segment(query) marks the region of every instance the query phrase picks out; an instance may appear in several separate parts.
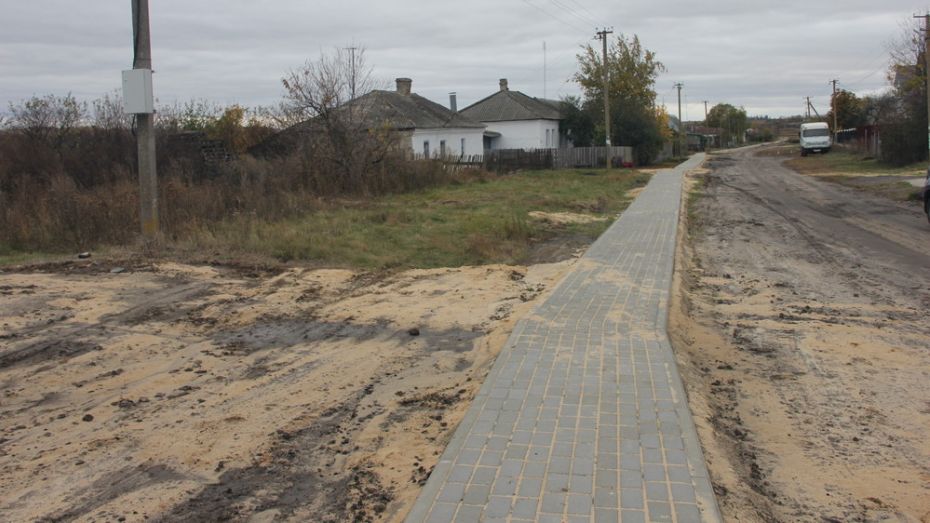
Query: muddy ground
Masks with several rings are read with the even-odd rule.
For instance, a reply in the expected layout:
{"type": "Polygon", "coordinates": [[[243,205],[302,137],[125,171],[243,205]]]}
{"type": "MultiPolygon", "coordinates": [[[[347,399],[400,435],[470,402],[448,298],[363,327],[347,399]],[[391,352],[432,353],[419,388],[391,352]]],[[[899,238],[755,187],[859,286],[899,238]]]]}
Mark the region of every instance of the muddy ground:
{"type": "Polygon", "coordinates": [[[90,260],[0,273],[0,519],[4,521],[398,521],[405,515],[518,317],[542,298],[574,260],[557,263],[525,267],[495,266],[411,271],[389,274],[298,268],[270,272],[166,263],[124,265],[90,260]]]}
{"type": "Polygon", "coordinates": [[[930,229],[917,204],[909,205],[800,175],[782,166],[783,158],[747,149],[716,153],[690,182],[700,197],[692,198],[683,215],[671,331],[722,512],[727,521],[799,522],[891,521],[930,522],[930,261],[930,229]]]}

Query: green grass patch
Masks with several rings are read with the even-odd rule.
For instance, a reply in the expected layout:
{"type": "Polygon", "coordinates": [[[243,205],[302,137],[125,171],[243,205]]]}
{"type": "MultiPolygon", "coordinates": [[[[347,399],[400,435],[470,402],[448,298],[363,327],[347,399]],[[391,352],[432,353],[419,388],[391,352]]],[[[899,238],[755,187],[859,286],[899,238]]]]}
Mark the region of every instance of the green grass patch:
{"type": "Polygon", "coordinates": [[[785,164],[801,174],[824,175],[886,176],[921,176],[926,172],[927,164],[923,162],[901,167],[897,167],[882,163],[876,159],[840,149],[835,149],[826,154],[812,154],[805,157],[795,157],[785,162],[785,164]]]}
{"type": "Polygon", "coordinates": [[[704,220],[699,210],[700,201],[705,197],[708,183],[708,174],[701,174],[696,177],[694,182],[687,194],[686,204],[687,226],[688,234],[692,236],[698,235],[703,229],[704,220]]]}
{"type": "Polygon", "coordinates": [[[897,167],[882,163],[875,159],[840,149],[821,155],[810,155],[806,157],[795,157],[786,161],[785,165],[802,174],[814,176],[826,181],[842,185],[897,201],[918,201],[920,196],[920,189],[901,179],[925,176],[927,165],[923,162],[901,167],[897,167]]]}
{"type": "Polygon", "coordinates": [[[243,216],[206,227],[178,244],[183,250],[269,256],[281,261],[303,261],[327,265],[372,268],[446,267],[495,263],[521,263],[528,259],[536,245],[565,238],[595,240],[610,224],[613,219],[561,225],[529,217],[531,211],[576,213],[596,218],[612,218],[630,203],[627,191],[648,183],[649,175],[629,170],[597,171],[561,170],[521,173],[385,197],[326,204],[303,215],[276,221],[269,221],[243,216]]]}

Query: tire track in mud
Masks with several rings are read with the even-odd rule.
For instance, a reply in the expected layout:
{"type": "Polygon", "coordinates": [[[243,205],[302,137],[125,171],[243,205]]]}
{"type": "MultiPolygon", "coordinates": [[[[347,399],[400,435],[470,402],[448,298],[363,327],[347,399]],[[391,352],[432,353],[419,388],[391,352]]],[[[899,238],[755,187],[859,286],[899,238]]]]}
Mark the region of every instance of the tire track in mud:
{"type": "Polygon", "coordinates": [[[184,314],[177,310],[177,303],[204,297],[211,292],[212,284],[196,283],[187,283],[174,287],[170,287],[164,291],[146,295],[141,303],[137,303],[118,313],[102,316],[99,321],[88,324],[67,324],[60,327],[40,325],[17,330],[4,336],[7,340],[25,339],[42,334],[42,340],[16,348],[10,348],[0,353],[0,369],[17,365],[27,365],[42,361],[56,360],[60,362],[100,348],[99,344],[92,341],[78,339],[83,336],[93,337],[105,333],[112,326],[130,325],[142,323],[152,319],[152,311],[157,311],[169,306],[174,309],[173,314],[184,314]]]}
{"type": "MultiPolygon", "coordinates": [[[[874,256],[843,243],[878,234],[848,220],[907,216],[887,203],[866,201],[864,213],[854,203],[865,196],[823,186],[813,198],[803,192],[804,184],[772,161],[756,163],[747,153],[735,152],[734,157],[710,163],[702,198],[688,208],[702,225],[681,247],[686,252],[677,257],[681,294],[674,316],[678,332],[675,340],[694,409],[703,412],[710,431],[701,429],[722,511],[729,521],[838,521],[919,520],[930,518],[925,501],[930,491],[930,469],[926,446],[914,439],[922,420],[930,421],[918,398],[930,390],[920,372],[930,362],[924,341],[930,334],[919,304],[927,303],[930,274],[903,270],[892,256],[874,256]],[[784,183],[791,188],[768,194],[769,184],[784,183]]],[[[878,236],[866,244],[885,246],[919,266],[929,255],[878,236]]]]}

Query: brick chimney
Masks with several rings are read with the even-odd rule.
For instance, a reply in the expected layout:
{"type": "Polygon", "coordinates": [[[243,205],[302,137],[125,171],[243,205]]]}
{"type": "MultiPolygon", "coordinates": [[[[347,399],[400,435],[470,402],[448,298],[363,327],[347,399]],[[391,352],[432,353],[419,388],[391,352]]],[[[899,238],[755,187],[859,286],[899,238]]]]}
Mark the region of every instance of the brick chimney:
{"type": "Polygon", "coordinates": [[[499,80],[500,90],[500,91],[504,92],[505,91],[509,91],[507,78],[503,78],[499,80]]]}
{"type": "Polygon", "coordinates": [[[396,78],[396,89],[397,93],[408,97],[411,93],[412,81],[410,78],[396,78]]]}

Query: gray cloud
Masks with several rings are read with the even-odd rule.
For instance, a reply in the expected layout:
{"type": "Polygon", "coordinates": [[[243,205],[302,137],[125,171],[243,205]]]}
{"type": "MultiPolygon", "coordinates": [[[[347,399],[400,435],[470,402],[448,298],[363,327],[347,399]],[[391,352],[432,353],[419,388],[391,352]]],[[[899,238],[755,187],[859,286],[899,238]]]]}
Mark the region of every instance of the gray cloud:
{"type": "MultiPolygon", "coordinates": [[[[638,35],[646,47],[655,51],[669,70],[658,80],[657,91],[674,112],[673,82],[684,81],[685,112],[690,119],[703,117],[703,100],[743,105],[752,114],[800,114],[805,95],[826,111],[832,78],[840,78],[841,85],[858,92],[875,92],[885,84],[886,44],[900,33],[900,25],[927,7],[903,0],[826,2],[721,0],[716,2],[565,0],[474,0],[467,2],[362,1],[313,2],[286,0],[161,0],[152,2],[153,55],[156,72],[156,95],[163,103],[201,98],[221,103],[268,104],[281,97],[280,77],[289,69],[332,48],[353,45],[365,46],[377,76],[390,80],[400,75],[414,78],[414,91],[443,103],[449,91],[458,91],[461,107],[495,91],[498,78],[507,77],[514,88],[535,96],[543,96],[543,40],[548,48],[546,95],[552,97],[578,93],[571,80],[580,46],[591,42],[595,25],[611,26],[618,32],[638,35]]],[[[2,107],[35,94],[72,92],[79,97],[92,98],[119,87],[119,71],[131,65],[129,2],[45,0],[31,3],[9,2],[0,21],[0,103],[2,107]]]]}

